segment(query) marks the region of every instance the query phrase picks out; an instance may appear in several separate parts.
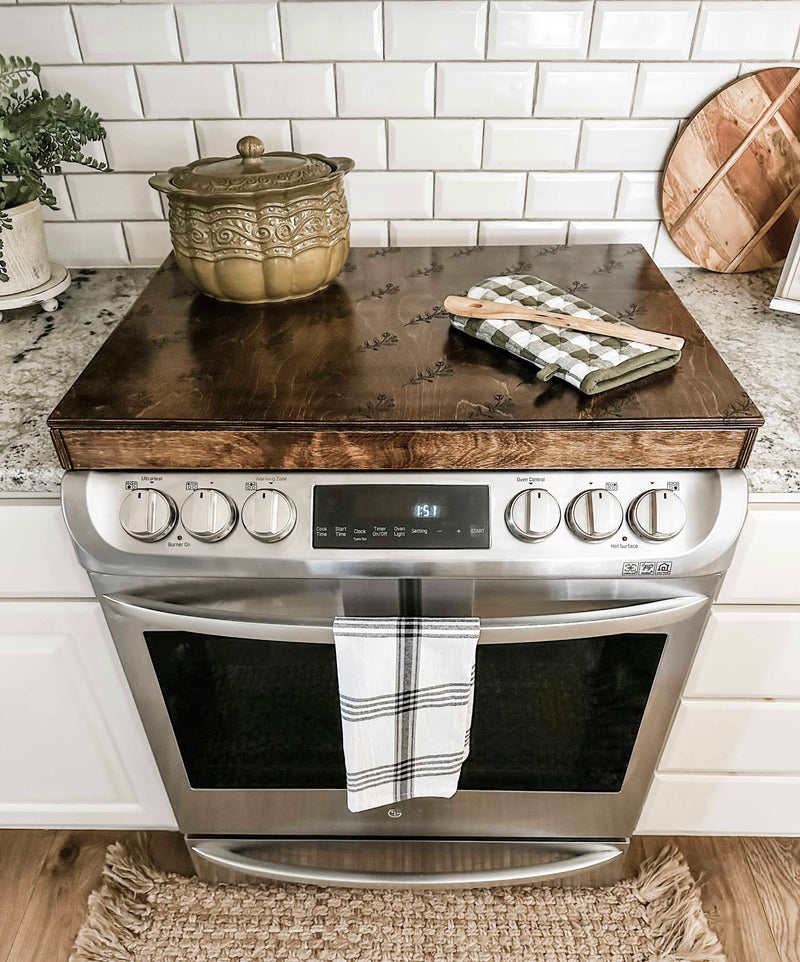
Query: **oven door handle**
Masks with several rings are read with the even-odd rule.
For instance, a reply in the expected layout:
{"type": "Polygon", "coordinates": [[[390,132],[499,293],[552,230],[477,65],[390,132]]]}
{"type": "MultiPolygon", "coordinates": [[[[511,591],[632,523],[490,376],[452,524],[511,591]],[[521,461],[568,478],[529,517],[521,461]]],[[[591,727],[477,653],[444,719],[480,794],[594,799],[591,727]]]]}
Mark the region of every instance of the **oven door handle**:
{"type": "MultiPolygon", "coordinates": [[[[548,615],[532,619],[486,619],[481,622],[480,644],[526,643],[574,639],[661,629],[699,614],[709,600],[704,595],[691,595],[617,608],[548,615]]],[[[104,595],[102,599],[108,612],[112,617],[139,624],[146,630],[169,630],[264,640],[326,644],[334,643],[332,623],[273,622],[246,618],[232,620],[217,617],[213,610],[178,605],[127,595],[104,595]]]]}
{"type": "Polygon", "coordinates": [[[571,845],[570,852],[577,848],[578,852],[563,859],[525,866],[456,872],[425,872],[413,873],[347,870],[270,861],[252,857],[237,851],[238,846],[252,846],[252,841],[214,840],[191,841],[190,849],[198,857],[224,869],[275,881],[337,887],[413,889],[484,887],[499,886],[557,880],[571,874],[600,866],[624,855],[624,849],[609,843],[587,843],[583,846],[571,845]]]}

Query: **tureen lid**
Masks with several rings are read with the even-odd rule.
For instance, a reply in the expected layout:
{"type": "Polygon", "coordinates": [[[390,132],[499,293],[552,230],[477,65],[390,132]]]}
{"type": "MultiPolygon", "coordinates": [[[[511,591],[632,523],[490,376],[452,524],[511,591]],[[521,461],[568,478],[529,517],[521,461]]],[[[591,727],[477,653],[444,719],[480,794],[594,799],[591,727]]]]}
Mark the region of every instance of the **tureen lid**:
{"type": "Polygon", "coordinates": [[[263,142],[255,136],[245,136],[237,142],[238,156],[227,158],[208,158],[199,160],[181,168],[173,169],[171,182],[174,187],[209,193],[241,192],[288,188],[323,179],[336,169],[335,164],[328,163],[322,156],[280,151],[266,152],[263,142]]]}

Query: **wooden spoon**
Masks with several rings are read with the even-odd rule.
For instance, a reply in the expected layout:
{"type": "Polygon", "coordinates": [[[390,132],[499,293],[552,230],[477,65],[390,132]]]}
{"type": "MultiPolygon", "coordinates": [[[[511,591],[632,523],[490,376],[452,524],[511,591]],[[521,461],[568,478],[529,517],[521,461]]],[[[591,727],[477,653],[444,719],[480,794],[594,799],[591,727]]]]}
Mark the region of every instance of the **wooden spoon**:
{"type": "Polygon", "coordinates": [[[540,309],[454,295],[450,295],[444,299],[444,308],[454,314],[472,318],[502,320],[507,319],[529,321],[535,323],[545,323],[555,327],[571,329],[582,332],[615,337],[634,341],[652,346],[676,350],[681,350],[684,345],[684,338],[643,329],[630,325],[551,312],[540,309]]]}

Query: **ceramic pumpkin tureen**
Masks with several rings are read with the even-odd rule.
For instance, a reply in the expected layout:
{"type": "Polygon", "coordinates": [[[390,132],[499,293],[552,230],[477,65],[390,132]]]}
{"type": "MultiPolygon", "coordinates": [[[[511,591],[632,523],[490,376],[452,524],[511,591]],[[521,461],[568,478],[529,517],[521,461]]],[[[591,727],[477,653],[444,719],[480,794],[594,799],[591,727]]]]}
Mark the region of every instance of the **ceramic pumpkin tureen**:
{"type": "Polygon", "coordinates": [[[279,301],[307,296],[327,286],[342,268],[349,252],[349,218],[342,177],[355,166],[350,158],[276,151],[267,153],[258,137],[246,136],[237,143],[238,157],[202,159],[151,177],[150,184],[168,197],[171,236],[177,262],[188,278],[204,292],[219,300],[247,303],[279,301]]]}

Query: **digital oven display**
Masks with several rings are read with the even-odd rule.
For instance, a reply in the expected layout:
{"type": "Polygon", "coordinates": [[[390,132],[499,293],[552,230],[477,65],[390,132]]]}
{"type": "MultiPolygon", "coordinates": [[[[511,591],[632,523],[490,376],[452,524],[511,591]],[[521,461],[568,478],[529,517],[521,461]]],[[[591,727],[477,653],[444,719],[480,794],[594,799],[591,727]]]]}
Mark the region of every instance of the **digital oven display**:
{"type": "Polygon", "coordinates": [[[489,488],[483,485],[317,485],[314,490],[313,548],[372,549],[424,549],[489,548],[489,488]]]}

